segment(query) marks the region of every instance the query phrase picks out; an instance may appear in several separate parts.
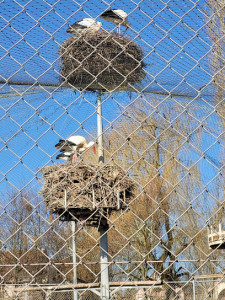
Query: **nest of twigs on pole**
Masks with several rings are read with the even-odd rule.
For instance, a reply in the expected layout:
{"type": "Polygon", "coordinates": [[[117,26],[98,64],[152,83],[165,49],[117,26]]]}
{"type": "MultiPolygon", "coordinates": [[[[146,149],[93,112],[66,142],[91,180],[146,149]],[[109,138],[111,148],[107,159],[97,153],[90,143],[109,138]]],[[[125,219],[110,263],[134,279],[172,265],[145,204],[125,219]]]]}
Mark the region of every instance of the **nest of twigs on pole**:
{"type": "Polygon", "coordinates": [[[144,53],[140,46],[135,43],[129,38],[115,34],[104,32],[98,32],[94,34],[88,33],[81,36],[70,36],[61,46],[59,52],[61,60],[61,80],[71,85],[78,90],[95,91],[110,91],[119,90],[124,91],[129,90],[128,87],[136,83],[140,83],[144,79],[145,75],[143,68],[145,66],[143,59],[144,53]]]}
{"type": "Polygon", "coordinates": [[[88,219],[87,223],[93,225],[93,221],[97,224],[102,212],[110,214],[114,211],[126,209],[132,199],[134,199],[135,184],[122,169],[117,166],[106,164],[95,165],[80,163],[76,166],[69,164],[61,164],[45,167],[41,170],[44,183],[41,191],[47,206],[51,212],[59,214],[62,220],[70,221],[73,217],[83,221],[88,219]]]}

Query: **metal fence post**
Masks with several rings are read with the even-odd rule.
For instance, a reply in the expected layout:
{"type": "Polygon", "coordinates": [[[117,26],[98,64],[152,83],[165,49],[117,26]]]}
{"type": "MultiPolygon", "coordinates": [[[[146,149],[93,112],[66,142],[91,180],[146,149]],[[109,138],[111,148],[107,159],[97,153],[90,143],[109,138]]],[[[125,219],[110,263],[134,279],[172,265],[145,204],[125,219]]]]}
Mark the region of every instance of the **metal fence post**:
{"type": "Polygon", "coordinates": [[[101,93],[99,90],[97,93],[97,128],[98,138],[97,136],[98,148],[98,162],[101,163],[99,162],[103,163],[104,161],[104,156],[103,139],[103,132],[102,115],[101,97],[101,93]]]}
{"type": "MultiPolygon", "coordinates": [[[[25,298],[23,299],[28,300],[27,290],[25,288],[25,298]]],[[[24,285],[27,287],[27,284],[24,285]]]]}
{"type": "Polygon", "coordinates": [[[195,279],[193,279],[192,283],[193,281],[193,300],[196,300],[195,293],[195,287],[196,289],[195,284],[195,279]]]}
{"type": "Polygon", "coordinates": [[[100,253],[100,258],[101,278],[101,296],[103,300],[109,300],[110,293],[109,292],[109,275],[108,256],[108,239],[107,235],[108,225],[107,223],[104,225],[100,225],[99,229],[100,235],[100,248],[101,246],[100,253]]]}
{"type": "MultiPolygon", "coordinates": [[[[76,225],[75,220],[71,222],[72,232],[72,247],[73,255],[72,253],[73,261],[73,275],[74,273],[73,282],[75,284],[77,284],[77,274],[76,257],[76,242],[75,238],[76,230],[76,225]]],[[[75,288],[73,291],[73,298],[74,300],[78,300],[77,290],[75,288]]]]}
{"type": "MultiPolygon", "coordinates": [[[[100,236],[100,257],[101,279],[101,296],[103,300],[108,300],[109,298],[109,276],[108,255],[108,238],[107,233],[108,227],[107,220],[105,219],[100,221],[102,222],[101,223],[99,228],[100,236]]],[[[100,163],[104,163],[104,158],[103,137],[103,132],[102,115],[101,96],[101,92],[97,92],[97,128],[98,136],[97,141],[98,139],[98,162],[100,163]]]]}

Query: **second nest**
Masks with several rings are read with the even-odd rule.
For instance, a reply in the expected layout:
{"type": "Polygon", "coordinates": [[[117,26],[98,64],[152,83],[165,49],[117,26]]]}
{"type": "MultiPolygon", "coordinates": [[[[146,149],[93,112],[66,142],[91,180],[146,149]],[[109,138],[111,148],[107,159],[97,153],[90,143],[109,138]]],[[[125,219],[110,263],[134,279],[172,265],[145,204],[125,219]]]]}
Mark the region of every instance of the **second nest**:
{"type": "Polygon", "coordinates": [[[143,57],[144,56],[143,51],[138,45],[131,40],[125,37],[104,32],[99,32],[95,34],[86,34],[79,37],[75,36],[68,37],[61,46],[59,52],[61,59],[61,79],[78,89],[83,90],[94,91],[98,90],[105,91],[112,91],[115,89],[125,90],[129,84],[140,83],[145,76],[143,57]]]}
{"type": "Polygon", "coordinates": [[[42,171],[44,182],[43,188],[41,192],[48,207],[52,212],[59,213],[63,210],[72,209],[76,209],[79,216],[83,211],[89,209],[90,213],[98,208],[107,208],[111,210],[125,209],[135,195],[134,191],[136,187],[134,183],[121,168],[112,165],[104,164],[98,166],[81,163],[76,166],[68,164],[63,164],[44,167],[42,171]]]}

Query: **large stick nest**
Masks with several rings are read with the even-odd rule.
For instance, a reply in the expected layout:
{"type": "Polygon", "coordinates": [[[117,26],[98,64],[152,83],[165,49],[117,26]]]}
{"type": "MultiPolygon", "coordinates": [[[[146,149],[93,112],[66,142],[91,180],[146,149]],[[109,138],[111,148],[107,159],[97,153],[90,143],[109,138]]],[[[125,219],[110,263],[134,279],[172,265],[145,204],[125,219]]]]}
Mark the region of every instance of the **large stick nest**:
{"type": "Polygon", "coordinates": [[[68,37],[61,46],[59,52],[61,59],[61,79],[66,82],[81,90],[94,91],[98,90],[107,91],[112,91],[116,89],[125,90],[131,84],[140,83],[146,74],[143,69],[144,65],[143,58],[143,50],[135,43],[126,37],[104,32],[99,32],[95,34],[86,34],[79,37],[75,36],[68,37]]]}
{"type": "Polygon", "coordinates": [[[80,163],[76,166],[69,164],[61,164],[45,167],[41,170],[44,182],[41,192],[48,207],[52,212],[61,214],[67,211],[72,211],[73,215],[80,219],[96,212],[102,209],[107,210],[109,214],[114,210],[118,210],[127,208],[128,204],[134,197],[135,184],[134,183],[121,168],[109,164],[93,165],[89,165],[82,163],[80,163]]]}

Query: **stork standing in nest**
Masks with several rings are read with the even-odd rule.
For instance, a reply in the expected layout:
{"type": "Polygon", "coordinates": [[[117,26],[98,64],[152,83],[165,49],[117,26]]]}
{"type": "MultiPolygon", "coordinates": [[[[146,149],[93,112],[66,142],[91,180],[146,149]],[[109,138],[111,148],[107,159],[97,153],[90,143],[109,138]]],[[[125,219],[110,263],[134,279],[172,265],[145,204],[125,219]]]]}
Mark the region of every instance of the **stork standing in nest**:
{"type": "Polygon", "coordinates": [[[68,30],[67,28],[67,33],[78,34],[95,33],[102,27],[102,23],[101,22],[97,22],[94,20],[90,18],[85,18],[79,21],[78,21],[71,25],[70,24],[68,30]]]}
{"type": "Polygon", "coordinates": [[[111,22],[117,25],[117,31],[120,35],[120,26],[125,26],[123,27],[129,28],[130,27],[130,23],[128,21],[128,14],[124,11],[120,9],[114,9],[106,11],[100,15],[100,17],[107,21],[111,22]]]}
{"type": "Polygon", "coordinates": [[[94,144],[95,144],[94,141],[87,143],[85,138],[82,136],[72,136],[67,139],[63,140],[59,140],[59,144],[58,142],[55,146],[55,148],[60,149],[60,153],[61,151],[62,153],[56,156],[56,159],[62,159],[68,161],[72,161],[72,163],[76,163],[74,162],[78,160],[78,155],[82,154],[85,150],[90,148],[93,147],[93,150],[96,155],[96,150],[94,144]]]}

